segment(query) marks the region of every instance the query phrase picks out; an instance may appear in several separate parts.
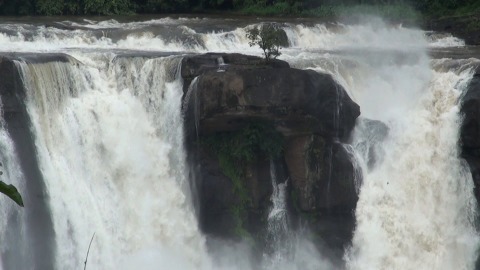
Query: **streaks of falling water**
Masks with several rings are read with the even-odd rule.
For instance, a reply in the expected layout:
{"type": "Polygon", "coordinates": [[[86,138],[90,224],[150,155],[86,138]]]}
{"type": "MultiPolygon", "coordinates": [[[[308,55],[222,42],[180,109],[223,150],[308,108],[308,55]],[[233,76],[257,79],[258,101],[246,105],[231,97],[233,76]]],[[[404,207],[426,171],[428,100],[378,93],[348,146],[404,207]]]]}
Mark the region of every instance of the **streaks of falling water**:
{"type": "Polygon", "coordinates": [[[272,192],[271,199],[272,205],[268,215],[267,226],[267,243],[269,246],[270,254],[264,254],[264,258],[268,262],[264,264],[265,269],[273,269],[277,268],[285,263],[285,261],[289,260],[289,255],[292,251],[292,247],[289,243],[291,238],[291,233],[289,224],[286,200],[286,191],[288,180],[281,182],[277,179],[277,174],[275,162],[274,160],[270,160],[270,175],[272,187],[272,192]]]}
{"type": "Polygon", "coordinates": [[[473,269],[479,244],[479,237],[475,230],[473,222],[475,216],[476,204],[473,194],[473,184],[469,170],[460,159],[457,145],[460,119],[458,104],[458,99],[472,75],[468,70],[457,74],[453,71],[445,72],[434,72],[417,106],[395,120],[397,125],[390,124],[390,135],[384,146],[385,154],[383,161],[377,168],[365,175],[356,212],[357,222],[352,248],[347,255],[348,269],[473,269]]]}
{"type": "Polygon", "coordinates": [[[343,147],[347,153],[352,164],[353,168],[353,173],[354,173],[353,177],[355,188],[356,193],[358,194],[360,193],[360,189],[363,181],[363,172],[367,170],[366,169],[363,160],[358,154],[354,147],[352,145],[348,144],[342,144],[343,147]]]}
{"type": "Polygon", "coordinates": [[[155,63],[145,62],[137,72],[139,79],[132,89],[123,89],[122,82],[117,82],[114,69],[101,70],[90,66],[76,65],[71,62],[56,62],[41,64],[18,62],[27,92],[27,108],[32,121],[41,169],[51,196],[51,205],[58,250],[55,266],[59,269],[72,269],[81,264],[88,241],[94,231],[96,235],[93,245],[95,251],[89,258],[89,262],[101,269],[131,268],[134,264],[149,269],[157,265],[169,265],[175,269],[200,269],[208,258],[204,253],[203,240],[183,189],[184,175],[184,153],[171,153],[184,150],[177,140],[182,141],[183,135],[181,123],[180,104],[182,92],[181,81],[168,81],[170,60],[155,63]],[[162,125],[158,125],[154,120],[157,113],[161,115],[162,125]]]}

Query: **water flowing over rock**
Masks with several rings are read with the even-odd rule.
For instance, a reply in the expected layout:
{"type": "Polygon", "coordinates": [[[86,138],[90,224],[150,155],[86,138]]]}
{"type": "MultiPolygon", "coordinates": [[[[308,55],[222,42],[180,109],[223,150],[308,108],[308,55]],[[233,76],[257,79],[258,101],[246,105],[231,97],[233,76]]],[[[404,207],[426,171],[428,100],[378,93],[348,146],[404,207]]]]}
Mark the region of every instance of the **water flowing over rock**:
{"type": "MultiPolygon", "coordinates": [[[[12,218],[8,218],[9,227],[18,229],[23,241],[28,241],[29,246],[11,245],[7,250],[13,255],[4,262],[6,267],[27,269],[34,266],[40,269],[53,269],[55,246],[52,240],[55,233],[53,229],[53,222],[50,215],[50,207],[47,202],[49,197],[36,156],[31,154],[36,151],[30,128],[30,120],[24,103],[25,91],[21,77],[13,60],[19,56],[3,55],[0,59],[0,72],[2,80],[0,87],[0,94],[2,102],[2,110],[5,118],[6,130],[12,139],[19,161],[19,168],[25,180],[29,183],[28,188],[24,188],[26,194],[25,198],[26,212],[23,218],[27,220],[34,220],[34,222],[27,222],[27,226],[12,218]],[[16,260],[17,256],[27,253],[23,260],[16,260]]],[[[68,61],[67,55],[54,55],[43,57],[30,54],[20,56],[33,62],[68,61]]],[[[18,239],[9,239],[16,243],[22,241],[18,239]]]]}

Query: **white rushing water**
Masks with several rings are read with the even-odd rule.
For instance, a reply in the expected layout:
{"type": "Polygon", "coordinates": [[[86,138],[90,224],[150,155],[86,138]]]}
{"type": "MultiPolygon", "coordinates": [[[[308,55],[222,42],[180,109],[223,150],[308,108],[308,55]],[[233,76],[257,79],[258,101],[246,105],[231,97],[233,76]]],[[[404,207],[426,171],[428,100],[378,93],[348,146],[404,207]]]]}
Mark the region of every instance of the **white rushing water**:
{"type": "Polygon", "coordinates": [[[138,67],[137,73],[140,84],[134,81],[131,89],[124,88],[114,75],[125,76],[111,71],[115,67],[108,67],[105,73],[100,69],[76,64],[72,62],[37,64],[18,63],[28,92],[28,110],[33,122],[40,165],[51,199],[52,214],[56,235],[58,269],[73,269],[82,264],[91,236],[96,233],[89,261],[99,269],[132,269],[139,266],[143,269],[154,269],[155,265],[164,265],[171,269],[192,269],[203,264],[206,256],[202,253],[204,242],[198,231],[195,217],[189,209],[187,198],[182,188],[184,176],[183,168],[177,168],[185,163],[182,144],[178,145],[174,138],[183,138],[179,103],[182,92],[181,83],[174,78],[166,78],[168,66],[174,59],[144,60],[138,67]],[[146,109],[143,103],[147,100],[153,104],[146,109]],[[155,121],[157,114],[162,118],[155,121]],[[162,120],[164,124],[155,123],[162,120]],[[150,86],[147,82],[156,83],[150,86]]]}
{"type": "MultiPolygon", "coordinates": [[[[249,22],[240,20],[185,18],[174,19],[168,18],[153,20],[121,23],[114,20],[100,21],[85,20],[81,22],[63,21],[48,25],[33,25],[17,23],[8,23],[0,24],[0,51],[50,52],[54,51],[98,49],[109,50],[137,50],[179,52],[240,52],[260,55],[259,49],[249,46],[245,33],[247,29],[260,25],[260,21],[249,22]]],[[[278,25],[286,31],[290,46],[294,49],[285,48],[283,53],[296,55],[307,50],[336,50],[350,48],[366,48],[373,49],[421,47],[425,45],[432,47],[455,47],[464,45],[463,41],[450,35],[438,35],[415,29],[406,28],[401,25],[388,26],[379,19],[374,18],[362,24],[357,25],[301,23],[282,23],[278,25]],[[424,37],[428,38],[427,45],[424,37]]]]}
{"type": "MultiPolygon", "coordinates": [[[[60,22],[54,27],[26,24],[0,24],[0,52],[66,53],[70,60],[66,62],[32,63],[26,60],[15,61],[27,90],[27,110],[31,119],[39,163],[48,193],[55,234],[55,269],[76,269],[82,267],[91,237],[95,234],[88,260],[91,269],[258,270],[326,270],[344,268],[333,264],[300,232],[296,232],[289,226],[285,199],[288,182],[278,183],[273,162],[271,163],[272,207],[268,219],[271,249],[256,266],[248,244],[220,242],[208,252],[193,210],[188,177],[181,110],[183,82],[177,73],[182,56],[177,54],[216,51],[261,55],[260,49],[249,46],[244,31],[260,22],[226,21],[195,18],[164,19],[123,23],[114,20],[102,21],[60,22]],[[171,56],[131,57],[124,52],[143,51],[164,53],[171,56]]],[[[400,269],[473,269],[480,241],[473,225],[476,203],[472,193],[473,183],[468,169],[459,157],[458,141],[460,121],[458,99],[472,75],[467,60],[461,69],[447,69],[441,60],[430,60],[427,48],[464,46],[463,41],[447,35],[437,35],[396,25],[390,26],[376,19],[359,25],[300,23],[281,23],[291,46],[283,49],[281,58],[298,68],[307,68],[332,74],[361,107],[362,115],[355,129],[351,145],[343,145],[355,164],[355,183],[360,196],[355,215],[357,220],[353,241],[345,255],[346,268],[353,270],[400,269]]],[[[18,258],[33,261],[29,249],[24,214],[16,212],[12,203],[0,196],[0,241],[11,241],[10,224],[17,224],[14,235],[20,239],[18,250],[26,252],[18,258]]],[[[1,122],[0,127],[0,156],[5,176],[25,194],[25,185],[13,144],[1,122]]],[[[0,266],[8,253],[8,247],[1,246],[0,266]]]]}
{"type": "Polygon", "coordinates": [[[473,183],[467,166],[458,158],[459,154],[457,145],[459,128],[458,99],[470,76],[468,71],[460,74],[433,72],[432,77],[417,105],[403,117],[389,123],[390,134],[384,146],[385,156],[377,168],[367,174],[356,211],[357,225],[352,248],[348,256],[350,269],[473,269],[479,240],[473,224],[476,204],[473,194],[473,183]]]}
{"type": "Polygon", "coordinates": [[[368,164],[373,156],[375,165],[368,170],[363,165],[364,177],[356,212],[356,227],[352,245],[345,257],[348,269],[474,269],[479,243],[479,237],[474,226],[476,203],[473,193],[473,183],[468,167],[459,157],[458,141],[461,119],[459,113],[459,98],[472,75],[466,67],[455,70],[441,70],[442,63],[428,59],[425,49],[429,43],[418,33],[408,32],[402,37],[404,44],[418,44],[410,47],[398,47],[402,42],[390,42],[390,32],[381,33],[375,42],[377,47],[374,52],[368,50],[359,52],[355,48],[350,55],[324,55],[321,60],[310,64],[316,70],[332,73],[361,107],[363,117],[381,121],[385,124],[378,123],[365,129],[364,122],[360,120],[353,138],[353,144],[364,158],[363,163],[368,164]]]}

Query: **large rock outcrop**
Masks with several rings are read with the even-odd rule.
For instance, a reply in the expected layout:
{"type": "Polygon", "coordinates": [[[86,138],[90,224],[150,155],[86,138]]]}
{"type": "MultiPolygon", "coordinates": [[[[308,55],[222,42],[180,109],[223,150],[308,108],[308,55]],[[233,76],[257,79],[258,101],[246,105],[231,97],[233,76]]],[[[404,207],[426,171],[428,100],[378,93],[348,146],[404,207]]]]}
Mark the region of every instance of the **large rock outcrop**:
{"type": "Polygon", "coordinates": [[[228,55],[208,54],[203,56],[185,58],[182,68],[182,76],[189,82],[192,76],[198,75],[194,89],[194,93],[187,93],[188,102],[196,104],[195,116],[200,123],[198,133],[207,133],[239,129],[244,124],[244,120],[254,119],[273,121],[278,130],[286,136],[290,136],[315,133],[327,137],[346,139],[351,131],[360,112],[357,104],[353,102],[342,87],[336,83],[330,75],[318,73],[314,71],[290,68],[286,62],[274,61],[266,65],[262,59],[237,55],[228,55]],[[225,64],[220,66],[217,61],[222,57],[225,64]]]}
{"type": "MultiPolygon", "coordinates": [[[[283,136],[282,155],[275,160],[278,173],[277,180],[288,184],[287,204],[293,216],[305,218],[319,231],[326,234],[335,230],[334,226],[319,225],[318,220],[331,220],[327,216],[349,220],[346,230],[342,230],[343,235],[351,233],[353,221],[352,214],[358,198],[355,190],[354,169],[350,156],[342,145],[348,138],[360,113],[359,106],[351,100],[344,90],[330,75],[308,70],[301,70],[289,67],[288,63],[277,60],[266,63],[260,58],[236,54],[204,54],[183,58],[181,74],[184,80],[184,106],[188,147],[190,153],[196,153],[197,177],[199,188],[201,225],[205,232],[225,236],[232,235],[232,227],[237,227],[239,218],[247,232],[254,234],[266,226],[272,188],[270,177],[270,163],[265,153],[257,152],[253,160],[245,165],[237,164],[245,173],[242,183],[246,190],[244,195],[234,191],[235,181],[227,177],[221,166],[222,159],[202,143],[202,139],[214,134],[235,134],[253,122],[264,123],[283,136]],[[238,206],[244,204],[241,197],[248,196],[248,202],[239,217],[238,206]]],[[[337,241],[340,249],[346,242],[338,241],[338,237],[331,237],[337,241]]]]}
{"type": "Polygon", "coordinates": [[[480,201],[480,66],[476,70],[474,75],[461,102],[461,112],[464,116],[460,132],[460,136],[462,148],[462,155],[469,164],[475,186],[475,195],[479,203],[480,201]]]}

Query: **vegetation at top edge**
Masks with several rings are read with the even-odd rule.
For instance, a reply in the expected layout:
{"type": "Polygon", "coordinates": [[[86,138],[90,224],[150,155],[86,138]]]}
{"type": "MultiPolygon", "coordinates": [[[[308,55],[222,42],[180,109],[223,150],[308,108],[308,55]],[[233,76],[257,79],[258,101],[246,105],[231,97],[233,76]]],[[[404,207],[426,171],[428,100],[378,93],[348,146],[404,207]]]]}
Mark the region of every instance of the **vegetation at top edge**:
{"type": "Polygon", "coordinates": [[[339,17],[356,13],[379,15],[393,19],[416,19],[422,15],[433,16],[450,16],[480,13],[480,1],[476,0],[0,0],[0,14],[5,15],[105,15],[147,13],[173,13],[212,12],[219,11],[250,15],[279,16],[287,15],[296,16],[309,16],[325,18],[339,17]]]}
{"type": "Polygon", "coordinates": [[[260,157],[271,159],[278,158],[281,154],[283,150],[283,136],[278,132],[274,128],[271,124],[260,122],[252,122],[242,129],[237,131],[216,133],[202,138],[201,143],[204,147],[214,153],[218,159],[220,168],[225,176],[231,180],[233,194],[238,198],[239,203],[232,207],[231,212],[235,225],[233,229],[233,234],[243,238],[249,238],[249,232],[245,229],[247,210],[248,206],[252,203],[245,182],[247,175],[247,167],[260,157]]]}

